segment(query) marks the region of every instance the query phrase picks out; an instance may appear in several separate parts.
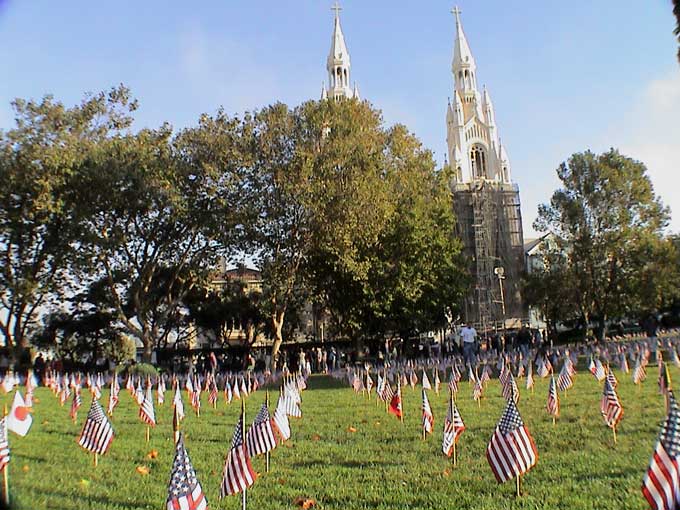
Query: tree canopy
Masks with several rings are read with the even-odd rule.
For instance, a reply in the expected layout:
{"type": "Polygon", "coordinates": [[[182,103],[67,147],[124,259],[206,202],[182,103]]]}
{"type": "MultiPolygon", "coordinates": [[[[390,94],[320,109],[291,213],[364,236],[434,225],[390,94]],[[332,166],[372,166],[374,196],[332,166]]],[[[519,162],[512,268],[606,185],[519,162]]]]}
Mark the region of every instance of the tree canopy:
{"type": "MultiPolygon", "coordinates": [[[[612,149],[600,155],[587,152],[574,154],[558,168],[557,173],[562,185],[553,195],[549,204],[541,205],[534,226],[538,231],[551,234],[554,242],[545,248],[547,269],[535,284],[546,284],[542,300],[559,299],[570,307],[571,313],[579,316],[586,323],[597,318],[603,328],[607,319],[657,309],[676,293],[677,270],[675,246],[663,233],[669,218],[669,212],[655,194],[644,165],[612,149]],[[560,285],[551,285],[546,279],[555,279],[560,285]]],[[[562,314],[569,314],[569,310],[562,310],[562,314]]]]}

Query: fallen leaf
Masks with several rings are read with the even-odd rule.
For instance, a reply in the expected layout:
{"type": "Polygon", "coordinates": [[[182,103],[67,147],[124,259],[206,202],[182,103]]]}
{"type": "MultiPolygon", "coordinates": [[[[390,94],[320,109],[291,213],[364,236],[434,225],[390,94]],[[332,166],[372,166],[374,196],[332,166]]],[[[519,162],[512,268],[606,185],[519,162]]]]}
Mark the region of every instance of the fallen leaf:
{"type": "Polygon", "coordinates": [[[87,488],[90,484],[91,483],[90,480],[85,479],[81,479],[80,484],[83,488],[87,488]]]}
{"type": "Polygon", "coordinates": [[[286,480],[284,478],[280,478],[278,481],[278,482],[280,485],[284,485],[286,484],[286,480]]]}
{"type": "Polygon", "coordinates": [[[298,497],[292,502],[297,506],[298,506],[304,510],[306,510],[315,506],[316,506],[316,502],[314,499],[303,497],[298,497]]]}
{"type": "Polygon", "coordinates": [[[354,427],[352,426],[349,426],[347,430],[349,430],[347,431],[353,433],[357,432],[357,429],[354,427]]]}
{"type": "Polygon", "coordinates": [[[146,457],[150,459],[156,459],[158,456],[158,451],[154,449],[148,453],[146,457]]]}
{"type": "Polygon", "coordinates": [[[40,403],[40,399],[35,397],[33,398],[33,402],[38,404],[40,403]]]}
{"type": "Polygon", "coordinates": [[[376,426],[380,426],[381,424],[381,422],[380,421],[376,421],[375,424],[376,426]]]}
{"type": "Polygon", "coordinates": [[[319,441],[321,438],[321,436],[317,434],[314,434],[311,439],[313,440],[311,441],[319,441]]]}
{"type": "Polygon", "coordinates": [[[28,472],[30,468],[29,467],[28,465],[24,465],[22,468],[23,473],[24,472],[28,472]]]}
{"type": "Polygon", "coordinates": [[[449,469],[445,469],[443,472],[443,475],[448,477],[450,475],[450,471],[449,469]]]}
{"type": "Polygon", "coordinates": [[[42,425],[48,425],[49,423],[49,421],[48,420],[44,420],[42,423],[42,425]]]}
{"type": "Polygon", "coordinates": [[[149,468],[145,466],[141,465],[142,466],[137,466],[136,470],[139,474],[144,476],[149,474],[149,468]]]}

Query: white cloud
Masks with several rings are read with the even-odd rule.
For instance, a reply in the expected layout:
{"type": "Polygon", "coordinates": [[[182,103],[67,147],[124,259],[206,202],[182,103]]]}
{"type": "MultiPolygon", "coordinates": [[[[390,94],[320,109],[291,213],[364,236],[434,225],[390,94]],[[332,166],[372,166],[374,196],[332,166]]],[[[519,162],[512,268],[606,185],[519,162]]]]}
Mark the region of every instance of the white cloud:
{"type": "Polygon", "coordinates": [[[680,232],[680,69],[675,69],[667,75],[650,81],[613,131],[616,135],[611,140],[619,140],[618,147],[622,153],[639,160],[647,166],[656,193],[671,210],[672,217],[670,227],[672,231],[680,232]]]}

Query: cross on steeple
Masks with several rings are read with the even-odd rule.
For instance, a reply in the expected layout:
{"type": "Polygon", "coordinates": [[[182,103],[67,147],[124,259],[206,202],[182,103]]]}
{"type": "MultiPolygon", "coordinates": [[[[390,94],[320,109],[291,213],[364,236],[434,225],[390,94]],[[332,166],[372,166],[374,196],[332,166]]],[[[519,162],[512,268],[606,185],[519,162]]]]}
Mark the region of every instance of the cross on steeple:
{"type": "Polygon", "coordinates": [[[452,15],[453,13],[456,18],[456,21],[459,22],[459,15],[460,15],[462,11],[457,7],[459,6],[455,6],[451,11],[452,15]]]}
{"type": "Polygon", "coordinates": [[[335,16],[336,18],[339,17],[339,11],[343,10],[342,9],[337,1],[335,3],[331,8],[331,10],[335,11],[335,16]]]}

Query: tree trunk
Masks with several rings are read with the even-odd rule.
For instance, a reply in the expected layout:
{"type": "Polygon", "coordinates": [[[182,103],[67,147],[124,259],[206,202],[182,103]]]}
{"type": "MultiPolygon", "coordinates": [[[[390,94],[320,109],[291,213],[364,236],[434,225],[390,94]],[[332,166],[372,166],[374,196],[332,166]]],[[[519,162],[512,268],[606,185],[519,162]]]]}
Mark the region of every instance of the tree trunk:
{"type": "Polygon", "coordinates": [[[283,341],[282,333],[282,329],[284,321],[285,311],[275,311],[272,315],[272,324],[274,331],[274,341],[271,354],[273,362],[273,370],[276,370],[278,367],[278,363],[280,348],[283,341]]]}
{"type": "Polygon", "coordinates": [[[142,362],[147,363],[152,363],[152,356],[154,344],[153,338],[147,333],[145,333],[142,338],[143,346],[142,362]]]}

